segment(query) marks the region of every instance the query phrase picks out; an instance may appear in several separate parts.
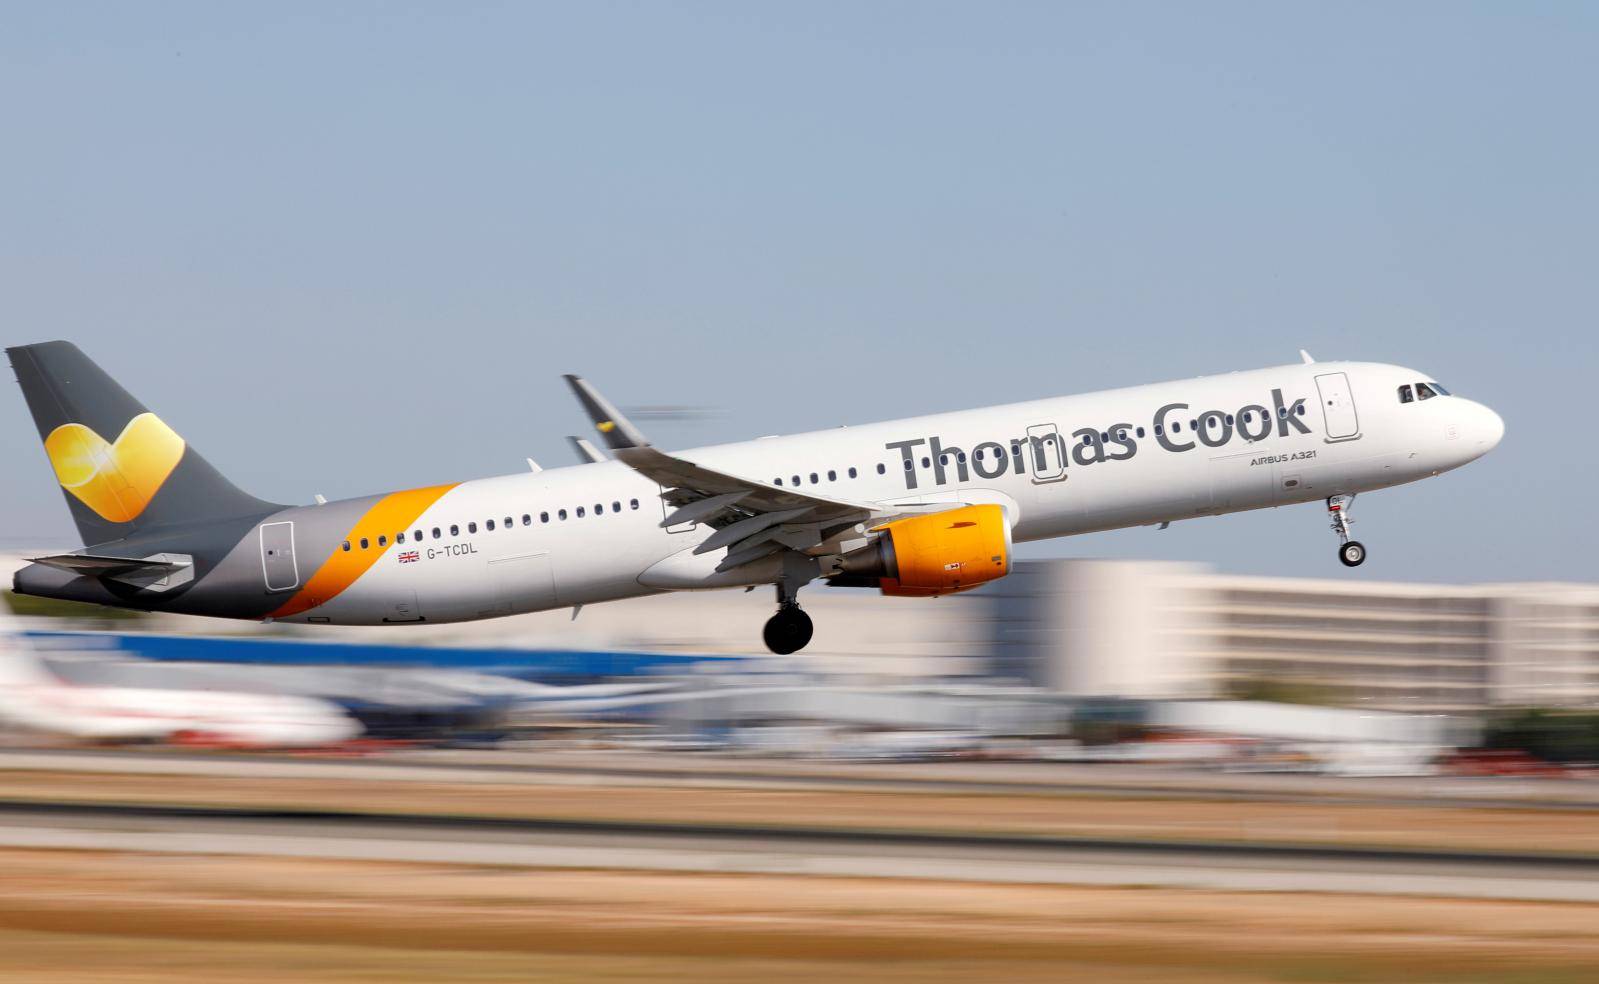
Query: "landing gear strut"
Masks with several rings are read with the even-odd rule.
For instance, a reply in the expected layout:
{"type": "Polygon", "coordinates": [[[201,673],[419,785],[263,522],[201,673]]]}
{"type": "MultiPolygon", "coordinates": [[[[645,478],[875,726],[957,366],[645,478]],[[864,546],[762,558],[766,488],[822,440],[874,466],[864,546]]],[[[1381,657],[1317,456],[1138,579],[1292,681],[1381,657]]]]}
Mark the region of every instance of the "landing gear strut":
{"type": "Polygon", "coordinates": [[[777,586],[779,609],[767,622],[763,631],[763,638],[768,648],[775,654],[786,655],[796,652],[805,647],[811,639],[813,632],[813,625],[809,616],[800,608],[795,594],[788,591],[784,582],[779,582],[777,586]]]}
{"type": "Polygon", "coordinates": [[[1366,558],[1367,552],[1363,544],[1349,538],[1349,527],[1353,522],[1348,515],[1355,499],[1354,495],[1337,494],[1326,499],[1327,508],[1331,521],[1331,529],[1338,535],[1341,544],[1338,552],[1340,561],[1344,566],[1353,568],[1361,565],[1366,558]]]}

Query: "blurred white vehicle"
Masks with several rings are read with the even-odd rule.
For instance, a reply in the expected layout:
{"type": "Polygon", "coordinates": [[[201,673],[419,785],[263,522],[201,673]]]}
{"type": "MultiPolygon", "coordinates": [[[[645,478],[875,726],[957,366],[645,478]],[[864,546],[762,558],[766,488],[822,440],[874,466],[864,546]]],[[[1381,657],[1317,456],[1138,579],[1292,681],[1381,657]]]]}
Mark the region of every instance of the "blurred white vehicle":
{"type": "Polygon", "coordinates": [[[193,741],[245,747],[299,747],[332,745],[358,736],[362,727],[332,703],[305,697],[268,694],[72,685],[50,672],[27,636],[17,630],[13,619],[0,602],[0,721],[13,727],[92,741],[193,741]]]}

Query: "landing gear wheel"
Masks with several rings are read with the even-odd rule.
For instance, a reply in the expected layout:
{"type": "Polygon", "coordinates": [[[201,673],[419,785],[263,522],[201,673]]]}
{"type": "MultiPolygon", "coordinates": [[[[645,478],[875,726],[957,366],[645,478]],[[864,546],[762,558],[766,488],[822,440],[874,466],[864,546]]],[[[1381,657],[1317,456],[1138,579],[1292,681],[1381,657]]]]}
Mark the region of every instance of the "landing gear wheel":
{"type": "Polygon", "coordinates": [[[1359,567],[1366,558],[1366,548],[1358,541],[1351,540],[1342,544],[1339,550],[1340,561],[1347,567],[1359,567]]]}
{"type": "Polygon", "coordinates": [[[812,619],[795,604],[782,607],[768,620],[763,631],[763,638],[768,648],[775,654],[786,655],[796,652],[805,647],[811,639],[813,632],[812,619]]]}

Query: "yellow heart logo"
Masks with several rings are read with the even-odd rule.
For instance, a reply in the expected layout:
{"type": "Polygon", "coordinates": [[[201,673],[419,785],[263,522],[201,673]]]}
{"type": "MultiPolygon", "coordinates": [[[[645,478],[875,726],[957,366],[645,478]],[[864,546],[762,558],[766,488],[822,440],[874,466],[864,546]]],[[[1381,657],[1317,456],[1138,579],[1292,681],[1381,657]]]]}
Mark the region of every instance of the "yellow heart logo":
{"type": "Polygon", "coordinates": [[[113,443],[108,443],[95,431],[79,423],[64,424],[50,433],[44,444],[59,483],[69,492],[105,520],[115,523],[130,522],[140,516],[182,458],[186,442],[154,414],[147,412],[133,418],[113,443]]]}

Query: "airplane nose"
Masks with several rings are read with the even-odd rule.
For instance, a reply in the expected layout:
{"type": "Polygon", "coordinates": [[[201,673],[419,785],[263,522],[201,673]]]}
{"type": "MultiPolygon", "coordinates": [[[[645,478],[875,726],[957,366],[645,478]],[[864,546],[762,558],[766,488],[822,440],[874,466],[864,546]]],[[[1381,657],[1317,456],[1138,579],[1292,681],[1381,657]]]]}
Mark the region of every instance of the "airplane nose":
{"type": "Polygon", "coordinates": [[[1465,431],[1469,436],[1474,456],[1480,456],[1497,447],[1503,437],[1505,429],[1504,421],[1496,412],[1484,405],[1472,402],[1465,431]]]}

